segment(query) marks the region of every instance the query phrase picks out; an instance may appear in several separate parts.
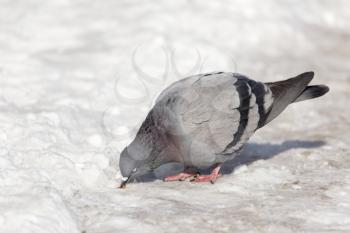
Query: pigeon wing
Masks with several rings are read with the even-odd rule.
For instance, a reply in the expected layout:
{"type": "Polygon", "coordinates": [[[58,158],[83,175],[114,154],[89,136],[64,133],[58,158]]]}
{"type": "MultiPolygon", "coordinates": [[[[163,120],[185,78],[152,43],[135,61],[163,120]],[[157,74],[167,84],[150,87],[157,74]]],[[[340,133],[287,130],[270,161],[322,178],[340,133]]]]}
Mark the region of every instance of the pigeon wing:
{"type": "Polygon", "coordinates": [[[193,76],[178,82],[167,89],[158,98],[157,102],[163,102],[172,113],[172,126],[170,132],[174,136],[174,140],[182,152],[185,163],[198,166],[207,166],[213,164],[219,154],[231,154],[237,150],[239,150],[259,126],[259,119],[264,118],[258,114],[265,114],[260,109],[268,109],[266,98],[269,91],[265,84],[259,83],[237,74],[219,72],[215,73],[193,76]]]}

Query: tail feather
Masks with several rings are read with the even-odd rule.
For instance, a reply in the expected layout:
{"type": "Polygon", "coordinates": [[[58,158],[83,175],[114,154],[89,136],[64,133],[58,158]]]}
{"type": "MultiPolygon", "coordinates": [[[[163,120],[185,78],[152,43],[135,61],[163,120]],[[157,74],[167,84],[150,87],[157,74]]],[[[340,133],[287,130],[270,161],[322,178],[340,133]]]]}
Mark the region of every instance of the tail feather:
{"type": "Polygon", "coordinates": [[[312,86],[308,87],[308,85],[314,77],[314,72],[306,72],[292,78],[282,81],[277,82],[267,83],[266,84],[272,92],[273,96],[273,103],[267,118],[266,123],[270,122],[272,120],[276,117],[291,103],[300,101],[312,98],[315,98],[324,94],[328,91],[326,86],[312,86]]]}
{"type": "Polygon", "coordinates": [[[316,85],[314,86],[307,86],[305,89],[293,102],[298,102],[310,99],[316,98],[322,96],[328,92],[330,88],[324,85],[316,85]]]}

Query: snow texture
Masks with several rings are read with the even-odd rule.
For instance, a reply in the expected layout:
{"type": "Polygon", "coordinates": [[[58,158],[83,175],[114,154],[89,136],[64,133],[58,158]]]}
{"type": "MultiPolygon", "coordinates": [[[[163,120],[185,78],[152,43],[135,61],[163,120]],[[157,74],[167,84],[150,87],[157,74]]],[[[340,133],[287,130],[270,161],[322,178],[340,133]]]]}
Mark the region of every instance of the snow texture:
{"type": "Polygon", "coordinates": [[[166,1],[150,1],[130,0],[126,1],[62,0],[1,0],[0,8],[0,232],[70,233],[155,232],[301,232],[350,232],[350,110],[348,101],[350,88],[350,2],[343,0],[280,1],[276,0],[166,1]],[[254,135],[241,156],[226,164],[223,170],[224,175],[214,184],[157,181],[129,184],[124,191],[116,188],[121,179],[118,164],[120,150],[132,140],[138,127],[151,107],[157,94],[172,82],[188,75],[213,71],[237,71],[260,81],[277,81],[310,70],[316,71],[315,83],[330,85],[331,92],[321,98],[292,105],[277,119],[254,135]]]}

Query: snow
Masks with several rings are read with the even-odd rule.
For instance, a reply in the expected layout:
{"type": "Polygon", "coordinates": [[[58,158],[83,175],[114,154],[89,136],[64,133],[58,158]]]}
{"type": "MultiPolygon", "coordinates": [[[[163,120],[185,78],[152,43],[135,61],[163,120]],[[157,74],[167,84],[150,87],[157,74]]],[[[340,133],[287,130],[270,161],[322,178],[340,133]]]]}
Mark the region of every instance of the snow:
{"type": "Polygon", "coordinates": [[[96,1],[42,0],[10,1],[2,0],[0,7],[0,232],[70,233],[155,232],[350,232],[350,110],[347,100],[350,88],[350,43],[350,2],[343,0],[278,1],[274,0],[168,1],[96,1]],[[256,134],[239,157],[223,166],[224,175],[214,185],[185,182],[168,183],[157,181],[129,184],[124,191],[116,188],[121,178],[118,165],[119,153],[130,141],[161,90],[174,81],[191,74],[214,71],[236,71],[262,81],[272,81],[290,77],[309,70],[317,72],[314,82],[330,85],[331,92],[320,99],[292,105],[277,119],[256,134]]]}

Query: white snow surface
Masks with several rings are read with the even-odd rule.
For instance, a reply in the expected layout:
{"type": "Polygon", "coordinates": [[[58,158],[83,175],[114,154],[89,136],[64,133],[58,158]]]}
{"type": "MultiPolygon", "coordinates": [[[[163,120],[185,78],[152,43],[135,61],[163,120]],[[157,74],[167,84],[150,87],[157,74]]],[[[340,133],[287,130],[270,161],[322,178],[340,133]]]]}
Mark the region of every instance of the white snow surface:
{"type": "Polygon", "coordinates": [[[93,0],[1,0],[0,5],[0,232],[66,233],[163,232],[280,232],[350,232],[350,106],[350,2],[345,0],[267,1],[251,0],[189,1],[93,0]],[[135,132],[151,107],[156,95],[173,81],[191,74],[214,71],[232,71],[244,74],[261,81],[277,81],[310,70],[317,72],[313,82],[329,85],[332,91],[322,98],[292,105],[277,119],[254,135],[241,156],[224,166],[224,175],[215,184],[156,181],[130,184],[123,190],[116,188],[121,179],[118,164],[120,150],[133,139],[135,132]]]}

